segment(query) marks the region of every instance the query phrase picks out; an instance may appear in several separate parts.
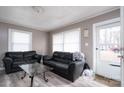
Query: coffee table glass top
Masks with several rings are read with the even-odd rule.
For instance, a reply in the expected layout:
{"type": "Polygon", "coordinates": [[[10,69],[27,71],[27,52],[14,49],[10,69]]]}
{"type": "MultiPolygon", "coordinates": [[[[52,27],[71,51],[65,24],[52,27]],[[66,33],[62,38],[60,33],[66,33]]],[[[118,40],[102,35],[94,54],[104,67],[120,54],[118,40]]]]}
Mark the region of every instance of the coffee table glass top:
{"type": "Polygon", "coordinates": [[[23,69],[28,75],[29,73],[29,76],[32,76],[38,73],[46,72],[52,70],[52,68],[44,65],[40,63],[36,63],[38,62],[31,64],[23,64],[18,66],[23,69]]]}

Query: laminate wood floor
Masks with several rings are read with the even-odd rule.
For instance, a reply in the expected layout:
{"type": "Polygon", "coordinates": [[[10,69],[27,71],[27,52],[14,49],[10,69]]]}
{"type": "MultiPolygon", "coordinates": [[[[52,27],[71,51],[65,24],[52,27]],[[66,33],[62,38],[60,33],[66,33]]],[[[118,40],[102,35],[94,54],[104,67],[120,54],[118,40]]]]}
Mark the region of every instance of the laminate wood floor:
{"type": "Polygon", "coordinates": [[[113,87],[120,87],[121,86],[121,82],[119,81],[114,80],[107,78],[104,77],[99,75],[95,75],[96,77],[95,76],[95,81],[100,82],[98,83],[102,83],[108,86],[113,87]]]}
{"type": "MultiPolygon", "coordinates": [[[[47,83],[43,80],[42,76],[39,75],[34,77],[34,83],[33,87],[107,87],[107,85],[99,83],[99,82],[93,80],[89,80],[85,79],[82,77],[81,77],[74,82],[71,82],[65,79],[58,75],[51,72],[48,72],[46,75],[49,80],[47,83]]],[[[23,76],[24,72],[19,72],[6,75],[8,74],[4,74],[6,73],[4,71],[0,71],[0,87],[29,87],[30,85],[30,79],[28,75],[22,80],[21,77],[23,76]]]]}

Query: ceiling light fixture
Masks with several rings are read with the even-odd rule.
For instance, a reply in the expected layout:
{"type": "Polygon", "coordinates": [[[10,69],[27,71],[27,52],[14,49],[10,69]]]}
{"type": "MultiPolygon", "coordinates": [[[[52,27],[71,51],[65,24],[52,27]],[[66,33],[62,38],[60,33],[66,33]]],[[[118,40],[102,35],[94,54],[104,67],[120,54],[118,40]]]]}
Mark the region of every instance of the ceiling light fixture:
{"type": "Polygon", "coordinates": [[[41,14],[45,11],[44,10],[42,6],[32,6],[33,11],[34,11],[39,14],[41,14]]]}

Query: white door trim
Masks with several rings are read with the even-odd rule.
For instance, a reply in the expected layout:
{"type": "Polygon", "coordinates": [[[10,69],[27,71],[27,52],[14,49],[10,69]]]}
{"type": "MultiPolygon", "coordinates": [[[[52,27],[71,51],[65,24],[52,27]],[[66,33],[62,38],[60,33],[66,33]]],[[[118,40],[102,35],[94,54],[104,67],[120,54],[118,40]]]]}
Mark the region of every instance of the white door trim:
{"type": "MultiPolygon", "coordinates": [[[[124,49],[124,36],[123,38],[124,34],[124,7],[123,6],[120,8],[121,12],[120,10],[121,20],[121,38],[122,42],[121,40],[121,47],[122,45],[124,49]]],[[[121,59],[121,86],[124,87],[124,59],[121,59]]],[[[124,56],[124,51],[121,51],[122,56],[124,56]]]]}
{"type": "Polygon", "coordinates": [[[97,23],[93,24],[93,37],[92,35],[93,39],[92,38],[93,42],[93,71],[96,72],[96,60],[97,62],[96,57],[97,55],[96,50],[97,46],[96,48],[96,42],[97,44],[96,39],[96,27],[107,24],[118,22],[120,22],[120,17],[119,17],[117,18],[116,18],[104,21],[97,23]]]}

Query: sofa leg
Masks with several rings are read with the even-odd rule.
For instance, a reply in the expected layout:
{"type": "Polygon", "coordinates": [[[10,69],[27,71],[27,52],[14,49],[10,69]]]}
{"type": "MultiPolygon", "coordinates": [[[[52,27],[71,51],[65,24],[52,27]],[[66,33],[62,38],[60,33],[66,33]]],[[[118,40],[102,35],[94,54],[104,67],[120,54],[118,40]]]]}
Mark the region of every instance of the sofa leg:
{"type": "Polygon", "coordinates": [[[12,72],[5,71],[6,74],[10,74],[12,72]]]}
{"type": "Polygon", "coordinates": [[[43,72],[43,78],[45,82],[48,82],[48,79],[46,77],[46,72],[43,72]]]}
{"type": "Polygon", "coordinates": [[[30,87],[33,87],[33,84],[34,76],[29,76],[30,79],[31,77],[31,82],[30,87]]]}

